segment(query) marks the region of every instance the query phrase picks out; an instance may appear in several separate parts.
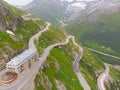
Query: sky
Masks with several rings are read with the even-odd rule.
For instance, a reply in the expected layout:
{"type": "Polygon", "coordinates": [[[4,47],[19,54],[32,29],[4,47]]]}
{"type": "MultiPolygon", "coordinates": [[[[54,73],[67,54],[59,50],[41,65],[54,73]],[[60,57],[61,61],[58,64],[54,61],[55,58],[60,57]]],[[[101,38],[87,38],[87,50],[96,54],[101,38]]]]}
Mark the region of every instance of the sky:
{"type": "MultiPolygon", "coordinates": [[[[76,0],[77,1],[96,1],[94,0],[76,0]]],[[[75,0],[72,0],[59,0],[62,1],[66,1],[71,2],[75,0]]]]}
{"type": "MultiPolygon", "coordinates": [[[[3,0],[7,2],[8,2],[8,3],[13,5],[24,6],[28,4],[34,0],[3,0]]],[[[96,1],[94,0],[75,0],[78,1],[96,1]]],[[[72,2],[74,0],[59,0],[61,1],[65,1],[72,2]]]]}
{"type": "Polygon", "coordinates": [[[28,4],[34,0],[3,0],[9,3],[10,4],[14,5],[23,6],[28,4]]]}

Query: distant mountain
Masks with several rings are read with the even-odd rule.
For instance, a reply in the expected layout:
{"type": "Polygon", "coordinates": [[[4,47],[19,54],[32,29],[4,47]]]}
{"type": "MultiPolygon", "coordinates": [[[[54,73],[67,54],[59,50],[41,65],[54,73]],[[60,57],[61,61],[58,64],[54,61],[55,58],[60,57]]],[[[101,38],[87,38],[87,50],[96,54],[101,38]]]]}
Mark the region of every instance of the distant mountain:
{"type": "Polygon", "coordinates": [[[120,0],[103,0],[91,6],[82,13],[84,14],[79,15],[76,19],[70,22],[67,27],[67,31],[72,34],[73,34],[86,46],[99,50],[114,54],[120,56],[120,47],[119,49],[120,43],[119,39],[120,37],[120,4],[120,0]]]}
{"type": "MultiPolygon", "coordinates": [[[[70,39],[68,44],[63,45],[55,47],[51,50],[51,45],[53,46],[64,41],[68,36],[66,32],[55,26],[51,25],[48,30],[41,34],[39,38],[38,43],[35,39],[35,44],[41,58],[38,63],[42,65],[41,66],[34,80],[33,80],[35,72],[32,77],[31,75],[27,78],[27,82],[24,86],[28,89],[21,88],[25,90],[34,88],[36,90],[83,90],[82,86],[85,82],[79,82],[79,79],[83,81],[83,78],[77,78],[77,75],[83,76],[88,84],[92,90],[98,90],[97,83],[98,78],[105,70],[104,61],[106,60],[107,63],[111,61],[108,57],[97,55],[93,53],[88,50],[82,45],[81,46],[83,49],[83,56],[79,63],[78,61],[81,56],[77,55],[82,52],[78,48],[72,39],[70,39]],[[75,68],[73,64],[74,60],[77,60],[79,71],[75,68]],[[47,53],[48,55],[45,62],[44,60],[47,53]],[[42,57],[44,62],[42,63],[41,61],[42,57]],[[81,74],[77,72],[81,71],[81,74]],[[36,85],[33,85],[33,81],[34,83],[36,85]]],[[[69,24],[67,29],[75,34],[80,41],[85,45],[96,47],[96,43],[88,43],[92,41],[91,38],[94,40],[98,39],[100,41],[104,40],[109,41],[111,40],[105,36],[110,34],[114,40],[111,41],[116,42],[117,37],[114,39],[112,35],[119,37],[119,27],[120,29],[119,23],[120,17],[119,19],[120,14],[116,8],[114,14],[111,14],[112,7],[109,11],[110,13],[100,14],[96,14],[102,9],[98,8],[94,11],[94,7],[92,8],[96,3],[103,8],[99,3],[95,1],[89,2],[91,1],[81,1],[85,4],[80,4],[78,0],[69,2],[65,0],[58,1],[52,0],[35,0],[28,8],[34,13],[33,11],[41,13],[40,16],[41,18],[44,17],[54,23],[59,21],[56,19],[62,20],[69,24]],[[73,13],[80,12],[80,16],[76,14],[76,17],[71,19],[73,13]],[[98,17],[94,19],[92,16],[97,15],[98,17]],[[100,40],[99,39],[101,35],[104,39],[100,40]],[[93,10],[92,14],[87,11],[93,10]],[[69,10],[65,13],[66,9],[69,10]],[[91,9],[87,7],[91,7],[91,9]],[[88,41],[87,43],[86,45],[86,41],[88,41]]],[[[13,7],[2,1],[0,1],[0,71],[5,68],[5,64],[12,58],[20,53],[26,49],[28,45],[27,45],[29,40],[33,35],[42,30],[46,27],[45,21],[39,20],[30,14],[28,14],[18,9],[13,7]]],[[[113,69],[112,65],[108,65],[110,69],[109,75],[105,79],[105,84],[106,90],[115,90],[120,89],[120,72],[114,69],[113,69]]],[[[116,61],[112,60],[111,64],[115,63],[116,66],[116,61]]],[[[111,51],[111,48],[107,48],[107,50],[111,51]]],[[[118,61],[117,65],[120,65],[119,59],[118,61]]],[[[22,74],[23,80],[24,78],[24,74],[22,74]]],[[[29,72],[32,70],[30,69],[27,71],[29,72]]],[[[105,46],[101,46],[105,49],[105,46]]],[[[22,79],[21,77],[17,79],[22,79]]],[[[18,86],[18,88],[20,87],[22,86],[18,86]]],[[[106,6],[107,4],[103,5],[106,6]]]]}
{"type": "Polygon", "coordinates": [[[60,24],[64,26],[65,25],[70,21],[75,19],[77,16],[82,15],[80,14],[90,6],[98,2],[100,0],[34,0],[33,2],[28,5],[24,7],[21,7],[24,9],[30,13],[31,13],[40,17],[41,18],[51,22],[58,25],[60,24]]]}

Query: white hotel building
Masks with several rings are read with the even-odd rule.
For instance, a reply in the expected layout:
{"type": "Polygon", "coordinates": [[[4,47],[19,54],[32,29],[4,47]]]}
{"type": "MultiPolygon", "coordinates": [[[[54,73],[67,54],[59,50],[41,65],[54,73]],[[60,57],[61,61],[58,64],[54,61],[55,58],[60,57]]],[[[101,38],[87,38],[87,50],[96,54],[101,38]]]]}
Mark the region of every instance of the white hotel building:
{"type": "Polygon", "coordinates": [[[10,60],[6,65],[7,70],[11,72],[19,73],[23,73],[22,72],[27,70],[28,69],[37,61],[38,61],[38,54],[37,50],[33,49],[27,49],[27,50],[16,56],[12,59],[11,58],[11,62],[10,60]]]}

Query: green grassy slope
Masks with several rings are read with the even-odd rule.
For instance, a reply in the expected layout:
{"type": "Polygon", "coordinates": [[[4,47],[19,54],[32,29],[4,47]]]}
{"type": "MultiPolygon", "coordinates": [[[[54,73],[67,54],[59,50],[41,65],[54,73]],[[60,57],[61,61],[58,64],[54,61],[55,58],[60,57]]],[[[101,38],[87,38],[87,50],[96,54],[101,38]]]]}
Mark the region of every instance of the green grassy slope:
{"type": "Polygon", "coordinates": [[[120,65],[120,63],[118,59],[116,59],[106,56],[99,54],[89,52],[91,51],[85,50],[84,49],[84,53],[85,53],[82,60],[80,64],[80,69],[82,73],[83,71],[84,76],[85,74],[86,79],[91,87],[92,87],[92,90],[97,90],[96,81],[98,77],[99,74],[103,72],[103,67],[105,70],[104,64],[103,66],[103,62],[107,63],[108,64],[110,68],[109,76],[110,77],[106,78],[106,80],[105,84],[106,90],[119,90],[120,88],[120,71],[117,70],[112,67],[113,64],[113,66],[116,65],[120,65]],[[95,72],[99,72],[96,74],[95,76],[95,72]],[[100,67],[101,65],[101,69],[100,71],[100,67]],[[96,61],[97,59],[97,63],[96,61]]]}
{"type": "MultiPolygon", "coordinates": [[[[54,90],[56,90],[57,89],[55,81],[56,79],[60,81],[63,85],[65,87],[70,90],[80,90],[83,88],[80,88],[78,83],[79,83],[75,76],[76,76],[73,71],[73,68],[72,63],[74,59],[75,55],[75,52],[78,52],[78,48],[73,45],[72,42],[67,45],[53,49],[50,54],[48,58],[46,63],[45,64],[43,69],[39,71],[39,72],[36,77],[35,82],[36,90],[42,90],[40,89],[46,90],[52,88],[54,90]],[[57,66],[60,68],[57,72],[56,64],[55,64],[57,61],[57,66]],[[70,77],[74,78],[73,80],[71,79],[70,78],[70,77]],[[50,84],[47,86],[45,85],[50,84]],[[52,86],[52,87],[49,86],[53,85],[52,86]],[[75,82],[74,80],[75,78],[75,82]],[[71,86],[72,84],[72,88],[71,86]],[[42,82],[44,83],[41,83],[42,82]]],[[[104,65],[100,59],[94,54],[85,49],[83,58],[80,62],[80,69],[83,74],[85,74],[85,77],[89,84],[93,90],[96,90],[96,81],[99,74],[103,72],[104,68],[104,65]]],[[[51,29],[43,34],[39,39],[38,49],[42,50],[50,45],[55,43],[59,40],[61,41],[63,37],[65,38],[63,31],[55,30],[56,28],[55,29],[51,29]],[[60,32],[62,36],[59,36],[60,32]],[[54,31],[54,35],[53,33],[54,31]]]]}
{"type": "Polygon", "coordinates": [[[74,57],[75,57],[73,53],[78,51],[78,48],[76,46],[75,47],[71,41],[69,44],[62,47],[54,48],[51,52],[47,59],[46,63],[44,64],[44,68],[40,70],[36,77],[35,82],[35,89],[38,90],[48,90],[52,89],[53,90],[57,90],[57,87],[56,80],[59,81],[60,84],[58,85],[62,85],[63,89],[62,87],[63,90],[66,88],[68,90],[83,90],[83,89],[79,83],[79,82],[75,73],[74,72],[72,63],[74,60],[73,56],[74,57]]]}
{"type": "MultiPolygon", "coordinates": [[[[9,59],[17,54],[26,48],[27,48],[27,44],[31,36],[32,36],[38,32],[39,31],[46,26],[45,22],[41,20],[42,21],[31,21],[33,20],[26,21],[22,19],[21,15],[25,14],[26,13],[22,11],[13,7],[14,6],[9,5],[6,3],[2,1],[0,1],[0,6],[6,8],[1,12],[0,13],[0,18],[2,18],[2,19],[1,23],[5,24],[3,27],[4,27],[3,31],[0,32],[0,51],[1,49],[0,53],[1,57],[0,58],[0,69],[1,71],[1,67],[5,66],[5,63],[9,61],[9,59]],[[17,16],[17,18],[19,17],[18,23],[20,23],[14,27],[15,29],[14,31],[13,28],[10,28],[9,25],[6,24],[10,23],[14,22],[16,21],[14,21],[17,16]],[[6,32],[7,29],[13,32],[16,35],[13,35],[13,36],[7,33],[6,32]],[[5,17],[2,13],[8,12],[7,11],[10,13],[6,16],[5,17]]],[[[12,24],[15,25],[15,23],[12,24]]],[[[17,21],[15,22],[17,23],[17,21]]],[[[1,28],[2,26],[0,26],[1,28]]]]}
{"type": "Polygon", "coordinates": [[[110,81],[105,83],[106,89],[107,90],[119,90],[120,88],[120,72],[116,70],[111,67],[110,66],[110,71],[109,80],[107,81],[110,81]]]}
{"type": "MultiPolygon", "coordinates": [[[[112,58],[107,56],[104,56],[100,54],[97,54],[98,57],[101,58],[102,61],[109,64],[114,65],[120,65],[120,63],[119,59],[112,58]]],[[[96,54],[96,53],[95,52],[95,54],[96,54]]]]}
{"type": "Polygon", "coordinates": [[[47,21],[50,22],[55,25],[60,26],[60,23],[56,20],[59,19],[60,19],[60,20],[64,18],[64,15],[63,15],[65,8],[66,8],[64,4],[61,5],[61,3],[58,3],[60,2],[55,0],[47,1],[48,0],[41,1],[41,4],[40,2],[36,0],[37,1],[32,2],[33,5],[28,5],[28,7],[26,11],[33,14],[34,15],[38,16],[38,17],[47,21]],[[38,12],[39,11],[41,12],[38,12]]]}
{"type": "MultiPolygon", "coordinates": [[[[76,47],[71,43],[68,43],[70,44],[61,47],[55,48],[53,49],[48,57],[47,62],[45,63],[43,68],[39,70],[39,72],[36,77],[35,82],[35,86],[36,90],[46,90],[52,88],[54,90],[56,90],[57,89],[55,81],[56,80],[60,81],[63,86],[70,90],[82,90],[82,88],[77,86],[79,85],[78,83],[80,82],[76,81],[79,79],[75,79],[75,75],[76,76],[73,71],[73,68],[72,63],[74,59],[75,55],[74,51],[78,52],[78,48],[76,47]],[[73,78],[74,76],[74,79],[70,79],[70,77],[73,78]],[[56,64],[57,61],[57,66],[56,64]]],[[[84,50],[84,55],[82,59],[79,64],[80,70],[83,74],[83,75],[92,89],[93,90],[97,90],[97,84],[96,86],[98,76],[104,71],[104,65],[101,59],[96,55],[85,49],[84,50]]]]}
{"type": "Polygon", "coordinates": [[[73,21],[72,25],[68,25],[67,30],[70,33],[76,36],[79,41],[81,41],[84,45],[101,51],[109,53],[120,56],[120,47],[119,49],[120,41],[119,42],[120,34],[120,28],[119,30],[120,26],[119,24],[120,22],[120,14],[119,12],[117,13],[111,14],[102,16],[100,17],[95,21],[85,21],[81,23],[77,22],[76,22],[73,21]]]}
{"type": "Polygon", "coordinates": [[[97,90],[97,89],[96,85],[98,76],[104,71],[104,65],[100,58],[97,57],[99,56],[97,56],[91,52],[85,49],[84,50],[84,54],[82,60],[81,60],[79,65],[81,66],[79,66],[80,70],[83,74],[86,79],[86,80],[90,86],[92,90],[97,90]]]}
{"type": "Polygon", "coordinates": [[[38,43],[37,47],[39,52],[42,53],[43,49],[44,49],[50,45],[54,44],[55,43],[61,42],[61,41],[65,40],[66,37],[64,31],[56,27],[51,25],[49,28],[49,30],[43,33],[40,37],[38,41],[38,43]]]}

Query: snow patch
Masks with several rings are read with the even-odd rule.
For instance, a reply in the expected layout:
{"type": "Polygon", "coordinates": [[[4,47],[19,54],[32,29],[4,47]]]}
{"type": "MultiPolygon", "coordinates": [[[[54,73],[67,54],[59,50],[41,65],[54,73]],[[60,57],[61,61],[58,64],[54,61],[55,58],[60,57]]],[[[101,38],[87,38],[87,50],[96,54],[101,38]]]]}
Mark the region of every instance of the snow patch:
{"type": "MultiPolygon", "coordinates": [[[[78,1],[83,2],[87,2],[98,1],[96,0],[76,0],[74,1],[80,2],[78,1]]],[[[74,0],[59,0],[62,2],[66,1],[69,2],[73,2],[74,0]]]]}
{"type": "Polygon", "coordinates": [[[60,0],[61,2],[65,1],[69,2],[73,2],[75,0],[60,0]]]}
{"type": "Polygon", "coordinates": [[[6,30],[6,34],[7,33],[11,35],[15,35],[12,31],[8,30],[6,30]]]}
{"type": "Polygon", "coordinates": [[[98,0],[75,0],[78,1],[82,1],[85,2],[83,1],[89,2],[96,1],[98,0]]]}
{"type": "Polygon", "coordinates": [[[82,8],[80,9],[85,9],[87,5],[88,4],[86,4],[83,2],[78,2],[71,4],[72,6],[82,8]]]}

